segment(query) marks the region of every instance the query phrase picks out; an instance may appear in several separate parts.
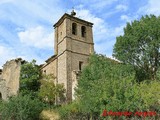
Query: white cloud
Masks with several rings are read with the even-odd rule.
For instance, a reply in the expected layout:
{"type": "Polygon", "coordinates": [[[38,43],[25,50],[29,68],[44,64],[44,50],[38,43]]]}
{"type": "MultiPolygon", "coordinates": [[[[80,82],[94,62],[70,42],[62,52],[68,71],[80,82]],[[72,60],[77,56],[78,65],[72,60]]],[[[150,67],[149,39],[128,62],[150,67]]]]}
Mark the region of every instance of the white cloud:
{"type": "MultiPolygon", "coordinates": [[[[76,7],[79,6],[80,7],[84,7],[88,9],[89,10],[93,11],[95,13],[102,14],[103,12],[103,15],[106,9],[111,9],[111,5],[115,4],[118,0],[72,0],[75,6],[75,4],[77,4],[76,7]]],[[[108,13],[108,10],[107,11],[108,13]]]]}
{"type": "Polygon", "coordinates": [[[93,28],[94,38],[96,41],[96,42],[104,40],[105,37],[108,32],[107,25],[103,19],[95,16],[96,15],[91,14],[91,12],[89,10],[85,9],[79,9],[81,10],[76,10],[77,14],[77,16],[81,17],[80,18],[88,21],[94,23],[93,28]]]}
{"type": "Polygon", "coordinates": [[[121,14],[120,19],[125,21],[128,22],[132,21],[130,20],[132,19],[128,16],[126,15],[122,15],[121,14]]]}
{"type": "Polygon", "coordinates": [[[38,62],[35,62],[39,65],[44,63],[44,60],[48,58],[49,56],[47,58],[45,57],[46,58],[41,58],[41,56],[37,55],[38,54],[33,51],[31,53],[31,49],[27,48],[29,49],[21,49],[21,53],[16,53],[18,52],[14,49],[2,46],[0,46],[0,56],[2,56],[0,60],[0,69],[2,69],[2,66],[8,61],[13,60],[11,59],[22,58],[24,60],[29,61],[29,62],[33,60],[34,59],[38,62]]]}
{"type": "Polygon", "coordinates": [[[35,1],[29,0],[0,0],[0,19],[8,21],[17,25],[18,26],[26,28],[37,25],[41,24],[45,24],[49,25],[49,23],[52,27],[52,24],[56,22],[57,19],[61,17],[61,15],[63,15],[65,11],[64,12],[64,8],[63,8],[59,5],[59,1],[57,0],[47,0],[47,2],[42,1],[38,0],[33,0],[35,1]],[[4,7],[2,3],[6,3],[6,5],[4,7]]]}
{"type": "Polygon", "coordinates": [[[15,54],[13,51],[13,49],[3,46],[0,45],[0,54],[1,58],[0,63],[0,68],[2,68],[2,65],[5,64],[6,61],[14,58],[15,54]]]}
{"type": "Polygon", "coordinates": [[[125,11],[129,8],[125,5],[120,4],[116,6],[116,10],[121,11],[125,11]]]}
{"type": "MultiPolygon", "coordinates": [[[[41,58],[40,53],[38,54],[31,48],[24,46],[23,45],[18,47],[18,45],[17,47],[18,49],[17,50],[14,48],[8,47],[10,46],[0,45],[0,57],[1,55],[0,64],[0,69],[2,69],[2,66],[7,62],[5,61],[10,61],[10,60],[18,58],[22,58],[23,60],[32,61],[34,58],[37,62],[38,65],[39,63],[39,65],[43,63],[44,63],[44,58],[41,58]]],[[[44,54],[46,53],[41,53],[44,54]]]]}
{"type": "Polygon", "coordinates": [[[122,24],[122,25],[115,27],[109,28],[107,34],[106,32],[103,36],[103,41],[99,43],[95,44],[95,48],[97,53],[106,54],[106,56],[111,57],[112,57],[113,48],[116,41],[116,37],[117,37],[124,34],[124,31],[123,30],[125,26],[125,24],[122,24]]]}
{"type": "Polygon", "coordinates": [[[128,10],[128,6],[126,5],[120,4],[119,3],[116,7],[102,14],[107,18],[108,18],[120,12],[126,12],[128,10]]]}
{"type": "Polygon", "coordinates": [[[119,26],[114,28],[112,32],[111,30],[111,35],[115,37],[119,36],[124,34],[123,27],[124,29],[125,25],[121,25],[119,26]]]}
{"type": "Polygon", "coordinates": [[[28,30],[21,32],[18,33],[19,38],[21,42],[29,46],[33,46],[38,48],[42,48],[51,47],[52,49],[54,41],[53,39],[55,37],[53,36],[53,32],[51,33],[49,33],[46,29],[41,26],[38,26],[34,28],[29,28],[28,30]]]}
{"type": "Polygon", "coordinates": [[[140,13],[149,14],[154,14],[158,16],[159,14],[160,16],[160,1],[158,0],[149,0],[146,6],[143,7],[139,9],[138,13],[139,13],[142,14],[140,13]]]}
{"type": "MultiPolygon", "coordinates": [[[[111,4],[119,0],[83,0],[79,2],[82,4],[89,5],[88,7],[92,8],[93,9],[99,9],[97,10],[102,9],[104,9],[102,8],[107,7],[111,4]]],[[[75,0],[73,0],[73,1],[74,1],[75,0]]]]}
{"type": "Polygon", "coordinates": [[[131,23],[132,21],[137,20],[138,20],[139,16],[138,14],[132,15],[133,16],[129,15],[124,15],[124,14],[120,16],[120,18],[123,22],[124,25],[122,26],[125,26],[127,22],[131,23]]]}
{"type": "Polygon", "coordinates": [[[91,0],[89,1],[93,1],[92,4],[93,7],[97,9],[103,8],[108,6],[106,5],[109,5],[117,1],[118,0],[102,0],[104,1],[100,0],[91,0]]]}

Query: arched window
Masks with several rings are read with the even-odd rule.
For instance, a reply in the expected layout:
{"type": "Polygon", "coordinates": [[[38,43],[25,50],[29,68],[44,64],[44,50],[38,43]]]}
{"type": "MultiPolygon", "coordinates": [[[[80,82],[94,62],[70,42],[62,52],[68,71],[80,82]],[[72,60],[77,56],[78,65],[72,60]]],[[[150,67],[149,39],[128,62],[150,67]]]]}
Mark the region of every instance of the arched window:
{"type": "Polygon", "coordinates": [[[81,28],[81,35],[82,37],[86,37],[86,28],[87,27],[83,26],[81,28]]]}
{"type": "Polygon", "coordinates": [[[77,35],[77,24],[76,23],[72,23],[72,34],[77,35]]]}

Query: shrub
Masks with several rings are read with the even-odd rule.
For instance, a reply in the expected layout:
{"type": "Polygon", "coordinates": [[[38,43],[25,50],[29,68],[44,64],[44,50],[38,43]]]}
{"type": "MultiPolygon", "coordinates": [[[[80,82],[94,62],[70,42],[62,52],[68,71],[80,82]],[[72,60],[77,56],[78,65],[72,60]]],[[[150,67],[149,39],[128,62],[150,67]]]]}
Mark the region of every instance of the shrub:
{"type": "Polygon", "coordinates": [[[43,104],[37,99],[31,99],[31,96],[27,95],[28,96],[24,96],[18,95],[20,96],[10,98],[9,101],[2,102],[0,109],[1,119],[4,120],[34,120],[39,119],[39,115],[43,109],[43,104]]]}
{"type": "Polygon", "coordinates": [[[73,101],[75,102],[65,105],[63,105],[57,109],[57,110],[59,114],[61,119],[64,120],[74,120],[85,119],[86,120],[87,118],[87,113],[82,113],[80,109],[80,103],[77,102],[77,101],[73,101]]]}

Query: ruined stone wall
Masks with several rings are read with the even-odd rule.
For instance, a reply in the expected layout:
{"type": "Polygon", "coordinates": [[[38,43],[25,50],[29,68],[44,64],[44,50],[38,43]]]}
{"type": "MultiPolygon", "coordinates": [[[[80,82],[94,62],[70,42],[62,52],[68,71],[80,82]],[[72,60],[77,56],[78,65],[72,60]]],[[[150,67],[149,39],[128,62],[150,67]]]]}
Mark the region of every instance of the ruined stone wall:
{"type": "Polygon", "coordinates": [[[2,79],[0,81],[0,92],[2,95],[2,99],[7,99],[9,96],[16,95],[19,89],[19,83],[20,71],[21,63],[21,59],[13,59],[15,60],[8,61],[4,64],[2,72],[2,77],[1,75],[2,79]]]}
{"type": "Polygon", "coordinates": [[[0,93],[2,98],[0,98],[1,99],[2,99],[6,100],[8,96],[9,90],[6,86],[5,80],[4,79],[0,79],[0,93]]]}

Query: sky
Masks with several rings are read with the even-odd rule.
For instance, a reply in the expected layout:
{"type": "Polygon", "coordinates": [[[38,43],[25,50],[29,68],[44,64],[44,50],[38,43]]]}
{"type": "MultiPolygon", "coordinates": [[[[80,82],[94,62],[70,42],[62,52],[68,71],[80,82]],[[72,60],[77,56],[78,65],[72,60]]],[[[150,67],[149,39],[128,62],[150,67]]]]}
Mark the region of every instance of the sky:
{"type": "Polygon", "coordinates": [[[94,23],[93,30],[93,36],[95,45],[95,49],[96,53],[104,54],[108,57],[112,57],[112,52],[117,36],[123,35],[123,29],[126,25],[126,23],[131,21],[140,19],[144,15],[148,14],[160,15],[160,0],[42,0],[0,0],[0,69],[6,61],[17,58],[21,57],[25,60],[30,61],[34,58],[37,62],[37,64],[41,64],[45,62],[48,58],[54,54],[54,48],[53,50],[54,42],[54,30],[53,26],[59,19],[64,13],[70,14],[73,7],[77,14],[76,17],[86,20],[90,22],[94,23]]]}

